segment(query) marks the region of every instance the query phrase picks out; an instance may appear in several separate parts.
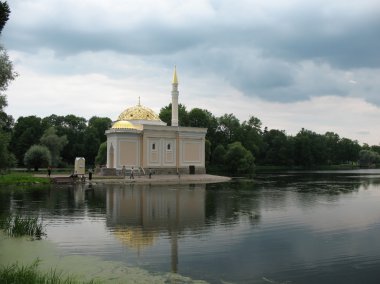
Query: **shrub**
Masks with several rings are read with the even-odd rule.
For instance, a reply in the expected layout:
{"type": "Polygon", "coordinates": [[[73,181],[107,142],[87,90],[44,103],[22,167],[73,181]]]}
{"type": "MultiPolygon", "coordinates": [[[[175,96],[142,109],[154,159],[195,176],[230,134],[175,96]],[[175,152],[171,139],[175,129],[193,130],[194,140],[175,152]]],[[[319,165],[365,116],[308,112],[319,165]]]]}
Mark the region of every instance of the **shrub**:
{"type": "Polygon", "coordinates": [[[46,167],[50,165],[51,163],[51,155],[49,150],[46,146],[36,145],[32,145],[29,149],[25,154],[24,159],[24,163],[29,169],[33,167],[36,172],[41,167],[46,167]]]}
{"type": "Polygon", "coordinates": [[[254,158],[251,152],[246,149],[240,142],[235,142],[233,143],[228,145],[228,147],[227,151],[225,155],[225,161],[227,161],[227,168],[231,174],[233,174],[252,173],[254,168],[254,158]]]}

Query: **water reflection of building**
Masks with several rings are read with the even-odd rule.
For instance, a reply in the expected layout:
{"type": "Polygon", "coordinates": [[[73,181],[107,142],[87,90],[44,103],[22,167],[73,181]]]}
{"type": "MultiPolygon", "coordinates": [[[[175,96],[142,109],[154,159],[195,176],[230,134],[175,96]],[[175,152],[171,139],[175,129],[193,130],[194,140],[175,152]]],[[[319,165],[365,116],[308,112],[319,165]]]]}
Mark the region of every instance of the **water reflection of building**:
{"type": "Polygon", "coordinates": [[[172,271],[177,271],[178,255],[178,248],[177,237],[180,232],[184,230],[196,230],[204,226],[205,220],[205,185],[176,185],[154,186],[154,188],[149,185],[131,185],[130,187],[120,186],[115,186],[107,190],[107,226],[111,228],[117,238],[129,247],[139,250],[145,247],[153,245],[156,237],[159,233],[168,232],[171,240],[171,245],[172,271]]]}

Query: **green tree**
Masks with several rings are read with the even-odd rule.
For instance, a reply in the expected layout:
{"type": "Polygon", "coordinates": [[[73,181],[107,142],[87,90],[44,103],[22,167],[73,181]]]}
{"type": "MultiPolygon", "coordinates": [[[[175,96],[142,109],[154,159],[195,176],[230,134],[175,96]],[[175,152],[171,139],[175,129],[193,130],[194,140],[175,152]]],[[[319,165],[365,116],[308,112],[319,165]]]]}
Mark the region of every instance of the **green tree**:
{"type": "Polygon", "coordinates": [[[45,146],[39,145],[32,145],[25,154],[24,159],[24,163],[29,169],[33,167],[36,172],[40,168],[49,166],[51,163],[51,157],[49,149],[45,146]]]}
{"type": "Polygon", "coordinates": [[[56,135],[57,130],[53,127],[49,127],[51,128],[46,129],[40,140],[41,144],[47,147],[49,150],[51,154],[51,166],[58,167],[61,160],[61,155],[60,157],[61,152],[64,147],[68,142],[66,135],[60,136],[56,135]]]}
{"type": "Polygon", "coordinates": [[[222,144],[219,144],[214,150],[212,156],[212,164],[222,166],[224,165],[225,159],[226,150],[222,144]]]}
{"type": "Polygon", "coordinates": [[[16,159],[14,155],[10,152],[9,153],[8,147],[10,139],[10,135],[11,134],[0,131],[0,172],[1,170],[16,166],[16,159]]]}
{"type": "Polygon", "coordinates": [[[210,162],[211,158],[211,143],[210,141],[206,139],[205,142],[205,162],[207,167],[210,162]]]}
{"type": "Polygon", "coordinates": [[[101,143],[106,141],[107,139],[106,134],[105,136],[105,131],[111,128],[112,124],[112,120],[110,118],[104,117],[100,117],[94,116],[90,118],[88,122],[88,128],[93,128],[97,133],[97,137],[101,143]]]}
{"type": "Polygon", "coordinates": [[[235,142],[228,145],[227,151],[225,157],[225,161],[229,161],[226,163],[227,169],[229,173],[234,174],[252,173],[254,168],[254,158],[251,152],[246,149],[240,142],[235,142]]]}
{"type": "MultiPolygon", "coordinates": [[[[339,140],[337,150],[337,159],[339,163],[354,163],[358,161],[359,157],[359,153],[362,148],[361,147],[356,140],[352,140],[347,138],[343,138],[339,140]]],[[[367,149],[370,150],[370,148],[367,149]]]]}
{"type": "Polygon", "coordinates": [[[371,150],[371,147],[366,143],[364,143],[361,148],[363,150],[371,150]]]}
{"type": "Polygon", "coordinates": [[[0,112],[3,112],[3,107],[7,106],[7,102],[6,97],[4,93],[7,89],[11,81],[15,79],[17,75],[18,74],[14,71],[12,62],[11,62],[7,53],[5,49],[1,46],[0,47],[0,112]]]}
{"type": "Polygon", "coordinates": [[[327,156],[325,139],[323,135],[318,134],[312,131],[301,128],[303,129],[296,135],[294,139],[295,143],[295,160],[296,164],[301,166],[308,167],[319,165],[326,165],[328,160],[327,156]]]}
{"type": "Polygon", "coordinates": [[[11,131],[13,124],[13,120],[12,116],[6,114],[4,109],[7,105],[6,95],[2,92],[6,90],[9,81],[14,79],[14,77],[9,77],[9,72],[13,71],[6,68],[12,68],[11,65],[7,67],[6,65],[9,63],[4,62],[5,59],[2,53],[3,53],[0,46],[0,170],[8,168],[15,166],[15,156],[9,151],[10,137],[11,131]]]}
{"type": "Polygon", "coordinates": [[[91,127],[88,127],[85,132],[84,134],[83,143],[85,146],[83,150],[83,156],[84,156],[86,160],[86,164],[90,165],[94,165],[95,163],[95,159],[97,155],[99,147],[101,143],[99,137],[98,138],[98,133],[95,128],[91,127]]]}
{"type": "Polygon", "coordinates": [[[64,126],[65,117],[64,116],[60,116],[53,114],[52,115],[45,117],[42,120],[42,124],[45,130],[46,129],[50,127],[54,127],[60,135],[60,131],[61,133],[64,126]]]}
{"type": "Polygon", "coordinates": [[[107,142],[104,142],[100,144],[97,155],[95,159],[95,163],[98,165],[105,165],[107,162],[107,142]]]}
{"type": "MultiPolygon", "coordinates": [[[[12,116],[5,113],[4,111],[0,110],[0,132],[2,132],[11,133],[13,129],[14,125],[14,120],[12,116]]],[[[0,95],[0,99],[1,101],[1,97],[0,95]]],[[[6,106],[5,104],[4,106],[6,106]]]]}
{"type": "MultiPolygon", "coordinates": [[[[83,135],[84,131],[87,127],[85,118],[79,118],[73,115],[59,116],[54,114],[49,116],[42,119],[42,124],[45,129],[51,127],[55,128],[58,136],[66,136],[68,141],[67,145],[62,149],[61,156],[63,161],[68,164],[73,164],[74,160],[76,156],[74,152],[78,148],[77,143],[83,144],[83,135]]],[[[84,156],[82,152],[79,156],[84,156]]]]}
{"type": "MultiPolygon", "coordinates": [[[[10,137],[9,137],[11,129],[13,124],[13,120],[12,116],[6,114],[4,109],[7,105],[7,101],[5,93],[11,81],[14,80],[17,75],[14,71],[12,62],[9,59],[9,57],[5,49],[0,45],[0,170],[14,166],[15,161],[14,156],[9,150],[10,137]]],[[[10,10],[8,5],[6,1],[0,1],[0,34],[9,18],[10,10]]]]}
{"type": "Polygon", "coordinates": [[[295,136],[295,146],[297,154],[296,153],[295,161],[297,165],[305,166],[307,167],[311,166],[315,163],[314,162],[311,149],[310,132],[310,131],[303,129],[295,136]]]}
{"type": "Polygon", "coordinates": [[[272,129],[263,133],[263,146],[262,151],[263,153],[261,162],[264,164],[269,165],[283,166],[289,164],[288,152],[289,146],[288,139],[284,131],[272,129]]]}
{"type": "Polygon", "coordinates": [[[380,162],[380,154],[379,154],[376,152],[369,150],[361,150],[359,153],[359,165],[362,167],[371,167],[380,162]]]}
{"type": "Polygon", "coordinates": [[[15,124],[13,131],[12,140],[11,138],[10,146],[11,150],[15,155],[19,164],[22,165],[25,153],[31,146],[35,144],[39,144],[42,135],[44,131],[44,129],[41,123],[41,118],[34,116],[28,116],[26,117],[19,117],[15,124]]]}
{"type": "Polygon", "coordinates": [[[221,144],[218,144],[212,152],[211,150],[211,157],[210,162],[208,165],[208,170],[220,172],[224,172],[225,170],[225,157],[226,151],[225,147],[221,144]]]}
{"type": "Polygon", "coordinates": [[[233,142],[238,141],[240,132],[240,123],[238,119],[232,114],[224,114],[224,115],[218,118],[218,126],[216,132],[216,139],[217,144],[222,144],[225,146],[233,142]]]}
{"type": "Polygon", "coordinates": [[[324,165],[328,164],[328,158],[326,149],[327,149],[325,136],[320,134],[313,133],[312,138],[312,154],[316,165],[324,165]]]}
{"type": "Polygon", "coordinates": [[[111,119],[104,117],[100,117],[94,116],[89,119],[88,124],[85,118],[72,115],[60,116],[52,115],[44,118],[42,121],[43,127],[49,127],[53,126],[57,131],[57,135],[60,136],[66,135],[68,142],[62,151],[62,160],[71,165],[73,163],[76,157],[80,156],[85,157],[87,164],[92,165],[95,163],[95,158],[98,152],[99,147],[102,142],[106,141],[105,131],[111,127],[112,123],[111,119]]]}
{"type": "Polygon", "coordinates": [[[209,125],[209,115],[206,111],[199,108],[193,108],[188,114],[188,116],[189,126],[194,127],[198,127],[207,128],[209,125]]]}
{"type": "Polygon", "coordinates": [[[216,118],[212,113],[207,110],[198,108],[193,108],[188,114],[188,118],[189,124],[188,126],[194,127],[198,127],[207,128],[206,138],[210,143],[212,148],[213,145],[217,145],[216,132],[216,131],[218,127],[218,123],[216,118]]]}
{"type": "Polygon", "coordinates": [[[327,157],[327,163],[330,164],[339,164],[338,157],[338,151],[340,138],[339,135],[333,132],[326,132],[324,136],[326,144],[326,149],[325,149],[327,157]]]}
{"type": "Polygon", "coordinates": [[[10,13],[10,9],[8,3],[7,5],[7,1],[0,1],[0,33],[1,33],[5,25],[9,18],[10,13]]]}
{"type": "Polygon", "coordinates": [[[96,158],[99,148],[102,143],[106,141],[105,131],[111,128],[112,123],[111,119],[107,118],[92,116],[88,122],[88,126],[85,131],[84,136],[84,144],[86,145],[85,150],[84,156],[86,159],[86,163],[93,166],[96,162],[96,158]]]}
{"type": "Polygon", "coordinates": [[[380,145],[373,145],[370,147],[371,151],[373,151],[379,154],[380,154],[380,145]]]}
{"type": "Polygon", "coordinates": [[[87,128],[87,121],[85,118],[76,116],[71,114],[64,116],[60,116],[52,115],[43,119],[42,123],[45,127],[48,126],[54,126],[57,131],[57,135],[60,136],[66,135],[68,142],[61,152],[61,154],[63,161],[69,164],[73,164],[76,157],[84,157],[86,153],[85,149],[86,145],[84,142],[85,136],[85,132],[87,128]]]}
{"type": "Polygon", "coordinates": [[[239,140],[245,148],[253,153],[253,155],[257,157],[258,156],[263,145],[263,141],[261,127],[262,125],[261,120],[253,116],[251,116],[248,121],[244,121],[241,126],[241,128],[239,140]]]}

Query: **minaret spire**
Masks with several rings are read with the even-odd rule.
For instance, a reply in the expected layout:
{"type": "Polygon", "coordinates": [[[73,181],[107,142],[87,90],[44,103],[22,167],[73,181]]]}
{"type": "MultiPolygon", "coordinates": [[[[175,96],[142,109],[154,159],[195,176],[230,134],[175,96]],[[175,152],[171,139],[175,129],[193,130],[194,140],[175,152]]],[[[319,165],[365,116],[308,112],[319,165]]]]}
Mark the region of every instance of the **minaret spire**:
{"type": "Polygon", "coordinates": [[[176,69],[176,65],[175,64],[173,78],[173,82],[171,83],[175,84],[178,84],[178,81],[176,69]]]}
{"type": "Polygon", "coordinates": [[[172,118],[171,125],[174,126],[178,126],[178,98],[179,94],[178,89],[178,79],[176,70],[176,66],[175,65],[174,70],[172,86],[172,93],[171,91],[172,99],[172,118]]]}

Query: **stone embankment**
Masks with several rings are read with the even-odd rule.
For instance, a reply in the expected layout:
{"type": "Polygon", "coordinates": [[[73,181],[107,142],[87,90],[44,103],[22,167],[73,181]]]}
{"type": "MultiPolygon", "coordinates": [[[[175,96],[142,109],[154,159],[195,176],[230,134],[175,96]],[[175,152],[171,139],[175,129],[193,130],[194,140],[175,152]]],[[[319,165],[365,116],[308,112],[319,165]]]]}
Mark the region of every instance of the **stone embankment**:
{"type": "Polygon", "coordinates": [[[146,176],[135,176],[133,180],[128,176],[124,178],[120,177],[101,177],[95,176],[92,181],[102,183],[139,183],[162,184],[169,183],[167,184],[178,183],[188,184],[203,183],[211,183],[226,182],[231,179],[228,177],[203,174],[190,175],[186,174],[187,175],[152,175],[152,177],[146,176]]]}
{"type": "MultiPolygon", "coordinates": [[[[208,183],[213,183],[226,182],[230,181],[230,177],[212,175],[206,174],[198,174],[192,175],[184,174],[179,176],[177,175],[152,175],[150,179],[148,175],[140,176],[135,176],[133,179],[128,176],[124,178],[119,176],[100,176],[94,175],[91,181],[93,183],[116,184],[140,183],[151,184],[185,184],[208,183]]],[[[68,177],[68,175],[58,174],[52,174],[51,177],[52,179],[57,178],[61,178],[68,177]]],[[[46,177],[46,175],[34,175],[41,177],[46,177]]],[[[86,182],[89,182],[87,174],[86,176],[86,182]]]]}

